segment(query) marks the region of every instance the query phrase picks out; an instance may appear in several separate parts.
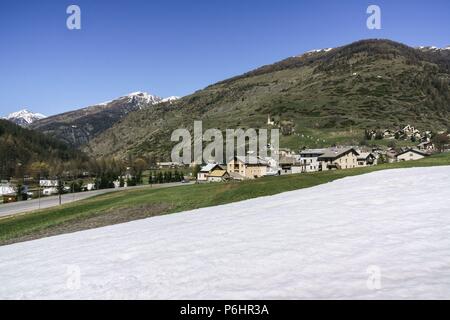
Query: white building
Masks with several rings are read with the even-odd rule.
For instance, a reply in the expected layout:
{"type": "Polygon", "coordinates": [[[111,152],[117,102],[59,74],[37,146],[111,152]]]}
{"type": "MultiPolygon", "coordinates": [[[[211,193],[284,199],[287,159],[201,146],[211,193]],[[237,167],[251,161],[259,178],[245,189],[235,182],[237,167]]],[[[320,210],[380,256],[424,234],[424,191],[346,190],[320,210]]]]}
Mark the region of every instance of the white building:
{"type": "Polygon", "coordinates": [[[57,187],[58,185],[58,180],[40,180],[39,183],[40,186],[43,187],[57,187]]]}
{"type": "Polygon", "coordinates": [[[417,149],[423,151],[431,151],[431,152],[435,150],[435,148],[434,144],[430,141],[424,141],[417,145],[417,149]]]}
{"type": "Polygon", "coordinates": [[[409,149],[397,154],[397,161],[410,161],[423,159],[425,157],[430,155],[416,149],[409,149]]]}
{"type": "Polygon", "coordinates": [[[216,169],[221,170],[222,170],[222,168],[219,164],[211,163],[206,165],[201,168],[197,175],[197,181],[200,182],[204,182],[208,181],[208,177],[211,172],[216,169]]]}
{"type": "Polygon", "coordinates": [[[47,196],[54,195],[58,194],[58,189],[55,187],[47,187],[49,188],[44,188],[42,192],[43,195],[47,196]]]}
{"type": "Polygon", "coordinates": [[[326,152],[326,149],[306,149],[300,152],[300,160],[301,172],[314,172],[319,171],[320,166],[320,162],[318,159],[320,156],[326,152]]]}
{"type": "Polygon", "coordinates": [[[16,192],[15,188],[11,185],[8,183],[1,183],[0,186],[0,196],[12,194],[15,194],[16,192]]]}

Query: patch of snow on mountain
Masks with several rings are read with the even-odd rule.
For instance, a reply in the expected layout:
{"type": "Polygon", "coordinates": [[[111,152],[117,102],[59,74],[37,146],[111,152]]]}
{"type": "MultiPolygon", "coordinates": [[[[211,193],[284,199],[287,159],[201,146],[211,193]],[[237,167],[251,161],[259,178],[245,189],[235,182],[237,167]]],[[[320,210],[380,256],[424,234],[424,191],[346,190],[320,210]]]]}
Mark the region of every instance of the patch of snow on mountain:
{"type": "Polygon", "coordinates": [[[444,48],[439,48],[435,46],[420,46],[417,48],[423,51],[437,51],[446,50],[450,50],[450,46],[448,46],[444,48]]]}
{"type": "Polygon", "coordinates": [[[159,97],[149,94],[145,92],[133,92],[126,96],[131,100],[129,101],[137,99],[141,102],[155,104],[161,101],[162,99],[159,97]]]}
{"type": "Polygon", "coordinates": [[[108,101],[93,105],[90,107],[105,106],[109,104],[118,100],[127,99],[129,103],[130,102],[135,102],[139,104],[155,104],[161,102],[162,100],[160,97],[143,92],[137,91],[139,92],[134,92],[124,96],[108,101]]]}
{"type": "Polygon", "coordinates": [[[41,119],[46,118],[46,116],[42,114],[32,112],[26,109],[21,110],[10,114],[7,117],[3,118],[13,122],[20,125],[28,125],[36,121],[41,119]]]}
{"type": "Polygon", "coordinates": [[[438,167],[388,170],[343,179],[311,188],[219,206],[200,209],[0,247],[0,299],[278,299],[450,299],[450,293],[450,167],[438,167]]]}
{"type": "Polygon", "coordinates": [[[297,55],[299,56],[293,56],[296,57],[300,57],[306,55],[317,53],[326,52],[328,52],[334,49],[335,48],[326,48],[324,49],[316,49],[308,51],[303,54],[297,55]]]}
{"type": "Polygon", "coordinates": [[[305,52],[308,53],[313,53],[328,52],[330,51],[334,48],[328,48],[324,49],[317,49],[305,52]]]}
{"type": "Polygon", "coordinates": [[[161,102],[172,102],[180,99],[180,97],[176,96],[172,96],[165,98],[160,101],[161,102]]]}

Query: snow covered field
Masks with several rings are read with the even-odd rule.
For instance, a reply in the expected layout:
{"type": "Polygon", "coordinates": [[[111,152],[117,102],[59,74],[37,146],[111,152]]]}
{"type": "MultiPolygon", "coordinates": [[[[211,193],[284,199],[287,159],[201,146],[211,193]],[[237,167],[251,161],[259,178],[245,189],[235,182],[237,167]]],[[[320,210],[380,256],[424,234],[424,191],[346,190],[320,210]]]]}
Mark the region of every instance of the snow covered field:
{"type": "Polygon", "coordinates": [[[0,298],[15,299],[93,298],[200,299],[244,299],[359,298],[363,299],[400,298],[450,298],[450,167],[434,167],[383,171],[344,179],[312,188],[217,207],[207,208],[7,246],[0,247],[0,298]]]}

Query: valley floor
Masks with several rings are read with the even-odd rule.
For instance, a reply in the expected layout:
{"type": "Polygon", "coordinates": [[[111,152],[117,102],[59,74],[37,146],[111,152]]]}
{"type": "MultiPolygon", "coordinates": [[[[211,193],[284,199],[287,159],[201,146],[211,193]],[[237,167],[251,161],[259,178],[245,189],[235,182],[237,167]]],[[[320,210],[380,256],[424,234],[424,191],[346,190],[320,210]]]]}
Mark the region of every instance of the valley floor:
{"type": "Polygon", "coordinates": [[[329,299],[369,298],[450,299],[450,166],[385,170],[338,180],[310,188],[218,206],[178,213],[0,247],[0,299],[89,299],[93,298],[140,299],[296,299],[312,298],[329,299]]]}

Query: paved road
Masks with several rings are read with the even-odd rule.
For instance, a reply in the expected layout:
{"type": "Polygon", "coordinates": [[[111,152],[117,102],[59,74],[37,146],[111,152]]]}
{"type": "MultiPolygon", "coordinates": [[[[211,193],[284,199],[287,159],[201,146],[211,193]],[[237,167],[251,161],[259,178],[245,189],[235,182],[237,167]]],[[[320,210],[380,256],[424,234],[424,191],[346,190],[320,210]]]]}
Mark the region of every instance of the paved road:
{"type": "MultiPolygon", "coordinates": [[[[0,217],[3,217],[52,207],[59,205],[59,196],[51,196],[49,197],[44,197],[40,199],[36,199],[6,204],[0,204],[0,217]]],[[[124,190],[129,190],[147,188],[151,188],[155,189],[162,188],[166,188],[183,185],[193,184],[193,182],[189,183],[171,183],[155,185],[151,186],[147,185],[116,189],[105,189],[85,192],[70,194],[66,194],[62,195],[62,204],[65,204],[89,198],[98,195],[124,190]]]]}

